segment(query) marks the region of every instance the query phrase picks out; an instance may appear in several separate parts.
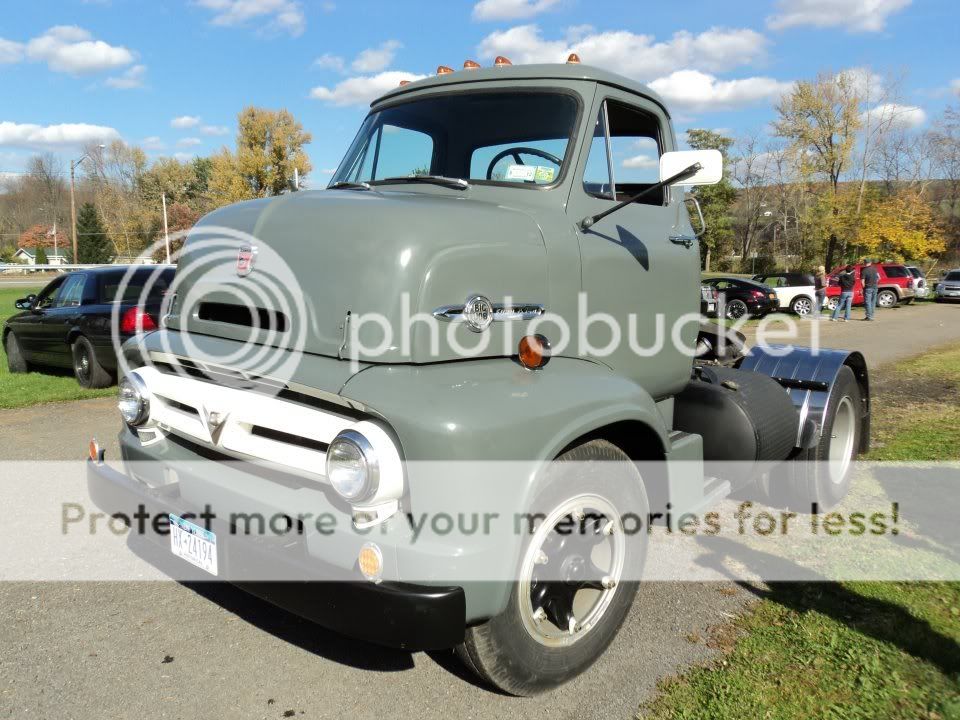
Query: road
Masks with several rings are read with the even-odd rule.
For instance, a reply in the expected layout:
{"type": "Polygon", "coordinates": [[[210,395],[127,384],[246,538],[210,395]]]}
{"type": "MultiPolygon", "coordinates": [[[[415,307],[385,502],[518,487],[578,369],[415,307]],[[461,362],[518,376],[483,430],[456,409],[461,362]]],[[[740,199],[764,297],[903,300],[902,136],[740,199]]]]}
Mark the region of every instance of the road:
{"type": "MultiPolygon", "coordinates": [[[[1,584],[0,597],[0,717],[36,718],[200,718],[365,717],[456,718],[548,717],[555,718],[633,717],[639,703],[650,697],[658,679],[715,656],[708,627],[726,623],[746,607],[753,597],[748,590],[726,583],[653,583],[642,586],[636,605],[609,652],[584,675],[550,695],[529,699],[507,698],[477,684],[448,653],[403,653],[354,642],[278,611],[234,589],[208,585],[190,587],[172,582],[1,584]]],[[[0,412],[0,458],[13,459],[72,458],[82,454],[92,433],[111,447],[118,422],[112,399],[102,399],[0,412]]],[[[926,347],[960,340],[960,306],[924,306],[881,311],[877,323],[818,324],[823,346],[848,346],[863,351],[872,366],[920,353],[926,347]]],[[[812,332],[810,321],[801,325],[803,334],[812,332]]]]}

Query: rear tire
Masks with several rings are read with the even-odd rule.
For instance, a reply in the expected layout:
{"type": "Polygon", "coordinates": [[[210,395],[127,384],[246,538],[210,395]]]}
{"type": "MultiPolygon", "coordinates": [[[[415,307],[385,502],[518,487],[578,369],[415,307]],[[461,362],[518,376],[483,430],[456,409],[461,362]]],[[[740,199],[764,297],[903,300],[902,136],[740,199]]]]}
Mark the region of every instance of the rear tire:
{"type": "Polygon", "coordinates": [[[832,297],[828,297],[825,302],[825,307],[831,311],[835,310],[839,302],[838,298],[836,296],[832,297]]]}
{"type": "Polygon", "coordinates": [[[728,319],[736,320],[749,315],[749,310],[746,304],[742,300],[734,299],[727,304],[725,312],[725,317],[728,319]]]}
{"type": "Polygon", "coordinates": [[[878,291],[876,303],[879,308],[891,308],[897,306],[899,299],[897,293],[888,289],[878,291]]]}
{"type": "Polygon", "coordinates": [[[91,342],[85,336],[79,336],[72,345],[73,367],[75,376],[79,385],[84,388],[90,389],[105,388],[113,384],[113,376],[101,365],[97,359],[95,350],[91,342]]]}
{"type": "Polygon", "coordinates": [[[26,373],[30,371],[30,366],[24,357],[18,341],[14,333],[10,330],[5,339],[5,349],[7,357],[8,369],[9,373],[26,373]]]}
{"type": "Polygon", "coordinates": [[[593,440],[567,451],[557,458],[549,471],[554,474],[539,495],[531,511],[547,515],[525,543],[517,576],[504,611],[484,624],[467,629],[464,643],[457,650],[465,665],[500,690],[513,695],[528,696],[547,691],[575,677],[592,665],[611,643],[632,606],[646,554],[647,536],[646,527],[628,537],[621,521],[624,514],[635,513],[646,522],[650,510],[642,478],[626,453],[605,440],[593,440]],[[553,578],[551,567],[588,567],[604,573],[602,587],[587,587],[572,581],[537,581],[536,574],[544,571],[553,578]],[[559,524],[576,516],[575,508],[586,514],[578,526],[588,533],[581,536],[578,531],[559,532],[559,524]],[[550,618],[559,616],[570,622],[570,628],[563,629],[550,618]],[[582,547],[585,537],[590,549],[586,558],[576,554],[582,547]],[[599,559],[596,550],[606,551],[609,564],[599,559]],[[541,610],[551,609],[539,618],[535,602],[541,610]],[[562,468],[571,461],[578,465],[562,468]]]}
{"type": "Polygon", "coordinates": [[[778,470],[770,490],[775,504],[800,512],[811,513],[815,504],[818,512],[832,507],[841,501],[849,491],[852,462],[859,450],[862,430],[862,399],[860,387],[851,368],[845,366],[840,369],[827,406],[820,440],[816,446],[802,451],[778,470]]]}

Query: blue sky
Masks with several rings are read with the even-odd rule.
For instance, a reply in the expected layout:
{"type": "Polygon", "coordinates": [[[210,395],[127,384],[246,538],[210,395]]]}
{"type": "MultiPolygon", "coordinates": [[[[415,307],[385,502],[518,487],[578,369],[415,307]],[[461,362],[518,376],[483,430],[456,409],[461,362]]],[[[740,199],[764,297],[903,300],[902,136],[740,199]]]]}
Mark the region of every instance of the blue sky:
{"type": "Polygon", "coordinates": [[[898,103],[913,109],[904,116],[920,130],[960,95],[959,6],[953,0],[764,0],[733,2],[687,0],[681,3],[562,0],[447,0],[443,2],[376,2],[333,0],[37,0],[26,2],[8,0],[0,17],[0,172],[21,171],[32,152],[53,151],[68,161],[85,141],[118,137],[144,147],[151,156],[208,154],[225,144],[232,147],[236,113],[246,104],[289,109],[313,135],[311,185],[322,185],[355,134],[370,99],[404,78],[432,73],[440,63],[459,68],[467,57],[488,65],[497,53],[515,61],[563,61],[570,50],[578,51],[584,63],[596,64],[649,83],[669,100],[680,134],[688,127],[725,128],[735,135],[763,129],[772,117],[772,102],[793,80],[813,77],[818,71],[868,68],[873,74],[904,78],[898,103]]]}

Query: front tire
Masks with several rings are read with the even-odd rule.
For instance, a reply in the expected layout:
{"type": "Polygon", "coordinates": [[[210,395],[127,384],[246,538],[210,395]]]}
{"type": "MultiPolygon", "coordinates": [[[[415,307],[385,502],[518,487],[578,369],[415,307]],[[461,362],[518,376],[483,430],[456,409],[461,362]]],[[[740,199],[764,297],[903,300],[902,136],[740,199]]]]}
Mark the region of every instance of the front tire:
{"type": "Polygon", "coordinates": [[[30,367],[23,355],[19,342],[13,332],[9,331],[5,339],[5,349],[7,357],[8,369],[9,373],[26,373],[30,371],[30,367]]]}
{"type": "Polygon", "coordinates": [[[836,296],[832,297],[827,297],[825,304],[826,308],[831,311],[835,310],[839,302],[838,298],[836,296]]]}
{"type": "Polygon", "coordinates": [[[649,505],[641,476],[626,453],[605,440],[593,440],[565,452],[551,465],[549,478],[530,511],[545,515],[526,542],[506,608],[484,624],[469,628],[457,653],[468,667],[505,693],[522,696],[534,695],[558,686],[585,671],[607,649],[625,619],[635,597],[646,554],[649,505]],[[622,517],[634,514],[643,519],[641,532],[626,531],[622,517]]]}
{"type": "Polygon", "coordinates": [[[807,317],[813,313],[814,305],[813,299],[807,296],[798,296],[791,302],[791,309],[793,313],[801,317],[807,317]]]}
{"type": "Polygon", "coordinates": [[[73,365],[74,373],[79,385],[84,388],[91,389],[106,388],[113,384],[113,377],[98,361],[95,350],[91,342],[85,336],[79,336],[74,342],[72,347],[73,365]]]}

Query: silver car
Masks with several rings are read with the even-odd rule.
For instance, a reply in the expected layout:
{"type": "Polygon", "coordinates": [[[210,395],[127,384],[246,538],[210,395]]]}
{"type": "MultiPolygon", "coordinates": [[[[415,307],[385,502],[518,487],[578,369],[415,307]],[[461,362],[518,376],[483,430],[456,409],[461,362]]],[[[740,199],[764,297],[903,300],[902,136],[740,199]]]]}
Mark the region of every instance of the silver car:
{"type": "Polygon", "coordinates": [[[948,272],[936,286],[936,294],[935,298],[936,302],[942,302],[951,301],[955,302],[960,301],[960,269],[955,269],[948,272]]]}
{"type": "Polygon", "coordinates": [[[921,269],[915,266],[906,266],[906,268],[913,277],[913,284],[917,299],[923,299],[928,297],[929,293],[929,288],[926,281],[925,276],[921,269]]]}

